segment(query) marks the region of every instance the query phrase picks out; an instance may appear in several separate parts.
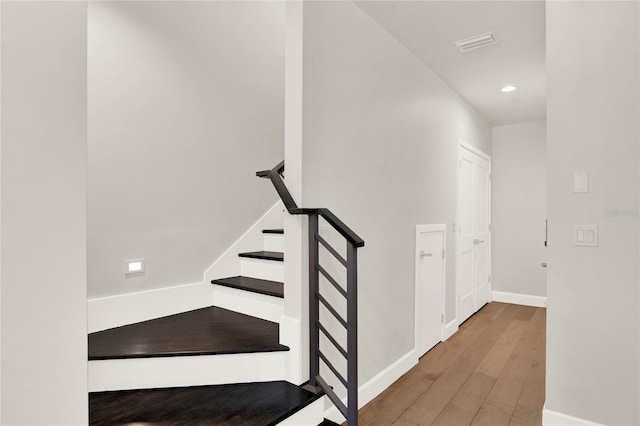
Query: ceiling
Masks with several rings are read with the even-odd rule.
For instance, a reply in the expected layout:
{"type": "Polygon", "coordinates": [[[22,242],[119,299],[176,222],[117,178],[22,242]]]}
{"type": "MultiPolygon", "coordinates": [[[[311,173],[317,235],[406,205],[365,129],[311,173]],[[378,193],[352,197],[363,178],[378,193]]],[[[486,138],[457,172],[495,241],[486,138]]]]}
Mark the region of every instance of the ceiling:
{"type": "Polygon", "coordinates": [[[494,125],[503,125],[545,119],[546,106],[545,69],[545,1],[477,1],[356,1],[357,5],[396,38],[445,81],[494,125]],[[453,42],[488,32],[495,31],[499,40],[496,44],[461,53],[453,42]],[[516,86],[517,90],[511,93],[503,93],[499,90],[506,85],[516,86]]]}

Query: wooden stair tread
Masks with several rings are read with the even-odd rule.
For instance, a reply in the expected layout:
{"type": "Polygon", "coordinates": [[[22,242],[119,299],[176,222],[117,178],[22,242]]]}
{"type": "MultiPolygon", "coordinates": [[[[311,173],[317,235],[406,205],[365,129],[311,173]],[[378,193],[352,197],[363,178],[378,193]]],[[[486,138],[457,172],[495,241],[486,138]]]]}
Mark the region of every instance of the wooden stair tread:
{"type": "Polygon", "coordinates": [[[266,280],[242,276],[237,276],[233,277],[229,277],[210,281],[213,284],[243,290],[280,298],[284,298],[284,284],[281,282],[266,280]]]}
{"type": "Polygon", "coordinates": [[[285,381],[155,389],[100,392],[89,393],[89,422],[92,426],[133,424],[158,425],[275,425],[316,400],[322,397],[285,381]]]}
{"type": "Polygon", "coordinates": [[[263,232],[261,233],[270,234],[284,234],[284,229],[265,229],[261,231],[263,232]]]}
{"type": "Polygon", "coordinates": [[[239,253],[238,256],[240,257],[258,259],[278,261],[284,261],[284,253],[280,252],[266,251],[257,251],[253,252],[239,253]]]}
{"type": "Polygon", "coordinates": [[[216,307],[208,307],[187,312],[88,334],[89,361],[96,360],[200,355],[286,351],[287,347],[279,343],[279,324],[216,307]]]}
{"type": "Polygon", "coordinates": [[[326,419],[324,419],[324,421],[320,424],[316,426],[340,426],[340,425],[330,420],[326,419]]]}

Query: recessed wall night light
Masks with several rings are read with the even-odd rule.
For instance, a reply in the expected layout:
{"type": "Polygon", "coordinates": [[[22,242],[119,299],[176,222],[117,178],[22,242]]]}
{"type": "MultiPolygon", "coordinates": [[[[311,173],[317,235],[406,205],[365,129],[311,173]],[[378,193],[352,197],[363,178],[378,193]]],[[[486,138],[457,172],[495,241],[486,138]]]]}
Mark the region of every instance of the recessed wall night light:
{"type": "Polygon", "coordinates": [[[136,259],[134,260],[128,260],[124,262],[124,271],[126,276],[133,275],[139,275],[144,273],[144,259],[136,259]]]}
{"type": "Polygon", "coordinates": [[[509,85],[504,87],[501,90],[502,92],[507,93],[512,92],[516,90],[516,87],[514,86],[509,85]]]}

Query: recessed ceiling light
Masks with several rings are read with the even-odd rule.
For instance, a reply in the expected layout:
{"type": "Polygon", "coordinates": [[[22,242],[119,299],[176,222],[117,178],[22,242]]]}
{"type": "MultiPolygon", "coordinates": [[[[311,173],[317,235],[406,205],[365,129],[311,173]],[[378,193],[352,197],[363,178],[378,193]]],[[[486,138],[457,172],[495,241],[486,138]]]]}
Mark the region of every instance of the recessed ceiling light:
{"type": "Polygon", "coordinates": [[[509,85],[504,87],[501,90],[502,92],[507,93],[512,92],[516,90],[516,87],[514,86],[509,85]]]}

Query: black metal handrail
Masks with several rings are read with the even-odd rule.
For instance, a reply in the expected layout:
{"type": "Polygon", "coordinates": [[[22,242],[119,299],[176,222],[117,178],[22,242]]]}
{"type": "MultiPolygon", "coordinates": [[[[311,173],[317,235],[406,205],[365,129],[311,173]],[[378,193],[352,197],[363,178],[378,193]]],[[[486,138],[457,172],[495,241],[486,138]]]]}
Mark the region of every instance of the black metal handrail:
{"type": "Polygon", "coordinates": [[[357,249],[364,246],[364,241],[327,208],[299,208],[283,181],[284,160],[272,169],[255,173],[257,176],[270,179],[288,212],[293,215],[307,215],[309,219],[309,322],[310,375],[309,386],[315,390],[324,392],[347,420],[348,426],[358,426],[358,393],[357,300],[357,249]],[[321,244],[341,264],[346,268],[346,291],[319,263],[319,248],[321,244]],[[347,245],[346,258],[340,255],[318,232],[319,217],[321,217],[346,239],[347,245]],[[347,317],[345,320],[320,292],[319,283],[320,274],[347,300],[347,317]],[[347,345],[344,349],[322,323],[319,316],[321,304],[347,331],[347,345]],[[347,361],[347,377],[345,379],[320,349],[320,334],[324,335],[327,339],[347,361]],[[320,374],[320,364],[321,360],[347,390],[347,405],[343,403],[334,390],[320,374]]]}
{"type": "Polygon", "coordinates": [[[291,215],[316,215],[321,216],[330,224],[348,241],[356,247],[361,247],[365,245],[362,239],[327,208],[299,208],[287,188],[282,178],[282,174],[284,171],[284,160],[277,165],[277,166],[270,170],[256,172],[256,176],[270,179],[283,202],[284,206],[291,215]]]}

